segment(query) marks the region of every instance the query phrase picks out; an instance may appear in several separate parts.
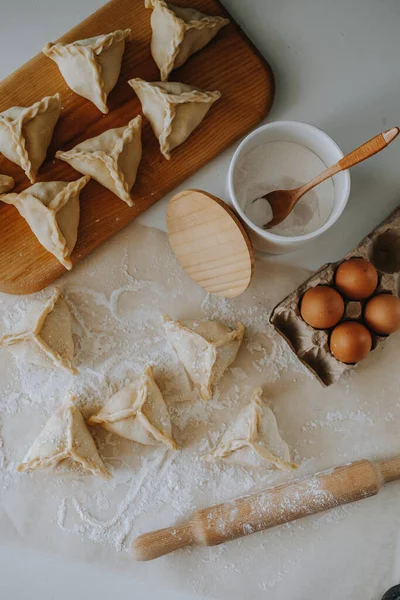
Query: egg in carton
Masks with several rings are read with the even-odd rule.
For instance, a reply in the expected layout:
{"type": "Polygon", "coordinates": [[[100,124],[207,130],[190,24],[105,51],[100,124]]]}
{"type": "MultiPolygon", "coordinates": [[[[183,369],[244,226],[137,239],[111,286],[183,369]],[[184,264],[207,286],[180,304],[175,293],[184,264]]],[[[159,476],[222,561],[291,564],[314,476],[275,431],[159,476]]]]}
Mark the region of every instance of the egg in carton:
{"type": "MultiPolygon", "coordinates": [[[[334,357],[329,346],[330,336],[333,328],[328,330],[314,329],[303,320],[300,313],[300,301],[307,290],[318,285],[327,285],[335,288],[335,273],[341,263],[351,258],[365,258],[373,264],[378,273],[378,285],[373,295],[387,292],[400,297],[400,207],[398,207],[384,222],[362,240],[356,248],[347,254],[342,261],[326,264],[277,305],[271,313],[270,322],[278,333],[283,337],[300,360],[315,376],[323,386],[329,386],[339,379],[344,372],[353,369],[355,365],[342,363],[334,357]]],[[[358,321],[364,324],[363,317],[364,306],[371,297],[361,301],[345,300],[345,312],[339,323],[350,320],[358,321]]],[[[372,351],[387,338],[371,331],[372,339],[372,351]]]]}

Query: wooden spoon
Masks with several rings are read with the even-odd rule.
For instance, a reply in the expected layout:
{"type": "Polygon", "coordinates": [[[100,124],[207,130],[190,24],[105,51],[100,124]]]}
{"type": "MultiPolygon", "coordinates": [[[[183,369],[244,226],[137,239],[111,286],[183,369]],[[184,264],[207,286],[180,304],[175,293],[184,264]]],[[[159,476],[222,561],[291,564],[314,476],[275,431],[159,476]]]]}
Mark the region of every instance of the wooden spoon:
{"type": "Polygon", "coordinates": [[[144,534],[135,539],[132,544],[132,549],[135,559],[143,561],[151,560],[186,546],[197,545],[213,546],[253,533],[296,520],[306,516],[360,500],[377,494],[383,485],[400,479],[400,456],[388,460],[376,461],[363,460],[313,475],[225,503],[197,511],[190,520],[176,526],[144,534]]]}
{"type": "Polygon", "coordinates": [[[397,137],[400,132],[398,126],[376,136],[343,158],[338,162],[324,171],[309,182],[300,187],[290,190],[276,190],[261,197],[271,204],[273,215],[272,220],[263,225],[264,229],[268,229],[281,223],[291,212],[298,201],[309,191],[327,179],[363,161],[384,149],[390,143],[397,137]]]}

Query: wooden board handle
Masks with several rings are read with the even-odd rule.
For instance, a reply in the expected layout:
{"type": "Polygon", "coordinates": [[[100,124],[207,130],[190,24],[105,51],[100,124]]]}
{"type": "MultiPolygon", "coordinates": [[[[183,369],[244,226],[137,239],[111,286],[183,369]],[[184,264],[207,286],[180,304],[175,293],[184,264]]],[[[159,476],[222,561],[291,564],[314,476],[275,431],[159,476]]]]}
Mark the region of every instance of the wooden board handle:
{"type": "Polygon", "coordinates": [[[199,544],[212,546],[263,530],[332,508],[357,501],[377,494],[381,486],[386,483],[400,479],[400,456],[387,461],[374,462],[363,460],[291,482],[225,503],[201,510],[195,513],[190,521],[179,526],[152,532],[138,537],[133,543],[132,548],[136,560],[151,560],[188,545],[199,544]]]}

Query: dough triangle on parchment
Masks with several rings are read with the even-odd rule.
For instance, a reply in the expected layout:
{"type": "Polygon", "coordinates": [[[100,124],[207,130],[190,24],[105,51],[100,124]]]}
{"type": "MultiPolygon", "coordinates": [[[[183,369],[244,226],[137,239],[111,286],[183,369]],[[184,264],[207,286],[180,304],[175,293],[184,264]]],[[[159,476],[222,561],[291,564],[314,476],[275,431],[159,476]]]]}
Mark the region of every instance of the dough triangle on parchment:
{"type": "Polygon", "coordinates": [[[78,171],[91,177],[115,194],[129,206],[133,206],[133,202],[130,196],[130,192],[135,182],[138,169],[142,154],[141,133],[141,125],[142,119],[140,114],[126,126],[108,130],[96,137],[86,140],[68,151],[57,151],[56,157],[68,163],[78,171]]]}
{"type": "Polygon", "coordinates": [[[35,182],[37,173],[45,158],[61,109],[61,98],[59,94],[45,98],[29,107],[22,107],[16,106],[0,113],[0,152],[8,159],[22,168],[31,182],[35,182]]]}
{"type": "Polygon", "coordinates": [[[172,428],[169,413],[161,392],[154,379],[152,367],[147,367],[141,377],[123,388],[113,395],[107,404],[96,414],[89,418],[89,425],[100,425],[107,430],[127,439],[147,445],[154,445],[162,443],[172,449],[177,449],[177,445],[172,436],[172,428]]]}
{"type": "Polygon", "coordinates": [[[142,104],[143,113],[149,121],[159,142],[161,152],[166,159],[170,160],[170,152],[185,141],[200,124],[215,101],[221,97],[221,93],[217,91],[204,91],[186,84],[175,82],[149,82],[136,78],[128,82],[134,90],[142,104]]]}
{"type": "Polygon", "coordinates": [[[145,0],[145,7],[153,9],[151,18],[152,34],[151,49],[153,58],[159,68],[162,82],[167,80],[171,71],[183,65],[190,56],[203,48],[213,39],[220,29],[229,23],[227,18],[210,16],[190,8],[183,8],[161,0],[145,0]]]}
{"type": "Polygon", "coordinates": [[[280,435],[275,417],[271,409],[262,402],[262,388],[254,388],[250,403],[243,408],[236,419],[230,426],[224,434],[215,449],[204,458],[208,460],[218,460],[222,459],[228,462],[252,468],[266,468],[272,466],[282,470],[292,470],[297,468],[295,464],[290,461],[290,452],[288,446],[280,435]]]}
{"type": "Polygon", "coordinates": [[[193,384],[197,387],[202,398],[207,401],[212,398],[215,384],[219,381],[227,369],[234,361],[237,355],[245,334],[245,325],[239,321],[234,330],[216,321],[173,321],[169,316],[164,316],[164,324],[166,335],[193,384]]]}
{"type": "Polygon", "coordinates": [[[57,64],[64,79],[69,87],[76,93],[94,103],[101,112],[108,113],[107,100],[108,95],[116,84],[120,73],[122,58],[125,48],[125,42],[131,38],[131,29],[118,30],[111,33],[73,42],[68,44],[62,43],[47,43],[42,52],[57,64]]]}
{"type": "Polygon", "coordinates": [[[36,183],[20,193],[11,193],[0,196],[1,201],[15,206],[20,214],[27,222],[40,243],[68,270],[72,270],[72,263],[70,257],[77,240],[80,213],[79,194],[91,178],[86,176],[76,181],[70,182],[57,181],[36,183]]]}
{"type": "Polygon", "coordinates": [[[109,480],[111,475],[105,467],[96,447],[95,443],[88,429],[81,413],[74,403],[76,397],[70,396],[56,412],[49,419],[44,428],[33,443],[23,461],[18,467],[17,471],[28,471],[55,466],[61,462],[67,460],[72,464],[78,465],[82,470],[109,480]]]}
{"type": "Polygon", "coordinates": [[[42,366],[63,368],[74,374],[78,373],[72,362],[74,354],[74,344],[72,334],[72,328],[71,315],[67,305],[62,297],[60,289],[56,288],[51,297],[44,303],[38,302],[26,313],[22,321],[15,325],[12,332],[0,337],[0,347],[6,347],[14,356],[31,364],[42,366]]]}

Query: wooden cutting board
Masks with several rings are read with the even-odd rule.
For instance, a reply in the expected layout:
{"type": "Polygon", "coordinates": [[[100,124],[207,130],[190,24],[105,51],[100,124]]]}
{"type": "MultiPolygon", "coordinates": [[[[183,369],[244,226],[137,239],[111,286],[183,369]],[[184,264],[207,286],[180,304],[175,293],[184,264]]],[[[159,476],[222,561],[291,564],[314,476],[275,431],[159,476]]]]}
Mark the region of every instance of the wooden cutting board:
{"type": "MultiPolygon", "coordinates": [[[[142,134],[143,154],[137,180],[132,193],[135,205],[131,208],[95,181],[90,181],[81,194],[81,215],[78,240],[71,258],[74,265],[169,192],[261,121],[269,112],[274,97],[274,80],[270,67],[217,0],[173,0],[176,5],[189,5],[205,13],[230,17],[231,21],[207,47],[189,59],[183,67],[172,73],[170,79],[194,85],[201,88],[222,91],[222,97],[210,110],[203,123],[184,144],[172,152],[171,161],[165,160],[159,151],[158,142],[145,119],[142,134]]],[[[109,96],[109,114],[103,115],[94,105],[72,92],[67,86],[54,62],[40,54],[0,83],[0,112],[14,105],[28,106],[45,96],[61,92],[63,107],[46,160],[38,175],[38,181],[64,180],[69,181],[79,178],[79,174],[63,161],[53,159],[57,149],[67,149],[110,128],[123,126],[141,111],[141,104],[126,81],[136,76],[151,81],[159,80],[159,73],[150,53],[150,11],[144,8],[143,0],[113,0],[58,40],[68,42],[131,27],[134,39],[126,45],[119,82],[109,96]]],[[[40,245],[27,224],[14,207],[0,202],[0,291],[13,294],[26,294],[40,290],[65,272],[64,267],[40,245]]],[[[0,172],[14,177],[17,183],[15,191],[19,192],[30,185],[22,170],[0,155],[0,172]]]]}

